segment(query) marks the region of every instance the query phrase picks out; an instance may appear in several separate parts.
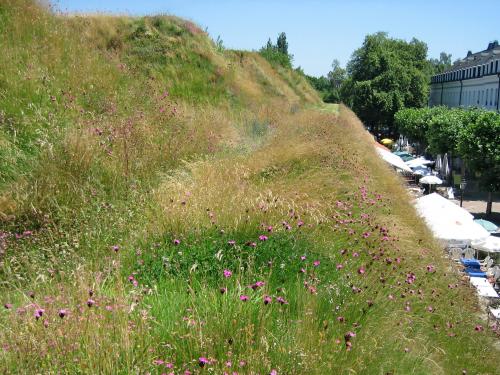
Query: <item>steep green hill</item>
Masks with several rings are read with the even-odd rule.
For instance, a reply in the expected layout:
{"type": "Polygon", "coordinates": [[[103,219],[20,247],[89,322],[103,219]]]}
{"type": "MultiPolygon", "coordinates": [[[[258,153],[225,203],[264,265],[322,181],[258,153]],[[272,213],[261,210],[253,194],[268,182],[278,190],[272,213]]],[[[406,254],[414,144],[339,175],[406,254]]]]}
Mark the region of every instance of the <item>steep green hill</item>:
{"type": "Polygon", "coordinates": [[[127,373],[351,374],[498,374],[493,334],[481,318],[475,296],[414,214],[398,178],[377,157],[370,138],[352,112],[344,107],[321,107],[319,97],[298,72],[272,66],[257,53],[225,50],[217,46],[195,24],[173,17],[58,16],[28,0],[2,0],[0,7],[0,293],[5,308],[0,311],[0,368],[2,373],[127,373]]]}

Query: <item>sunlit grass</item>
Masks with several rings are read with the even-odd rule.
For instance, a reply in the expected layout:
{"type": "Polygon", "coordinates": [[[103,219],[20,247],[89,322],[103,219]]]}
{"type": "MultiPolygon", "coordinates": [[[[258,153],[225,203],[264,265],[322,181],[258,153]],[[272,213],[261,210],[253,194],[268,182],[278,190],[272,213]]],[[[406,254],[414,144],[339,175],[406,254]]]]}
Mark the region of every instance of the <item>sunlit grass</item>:
{"type": "Polygon", "coordinates": [[[222,373],[259,374],[408,373],[495,373],[489,330],[477,315],[476,299],[416,217],[399,179],[376,157],[370,136],[346,107],[318,105],[318,96],[295,71],[275,70],[256,53],[219,50],[196,25],[171,16],[139,18],[95,15],[88,17],[53,16],[28,1],[10,0],[0,5],[0,96],[3,105],[0,109],[0,290],[4,307],[0,313],[0,373],[222,373]]]}

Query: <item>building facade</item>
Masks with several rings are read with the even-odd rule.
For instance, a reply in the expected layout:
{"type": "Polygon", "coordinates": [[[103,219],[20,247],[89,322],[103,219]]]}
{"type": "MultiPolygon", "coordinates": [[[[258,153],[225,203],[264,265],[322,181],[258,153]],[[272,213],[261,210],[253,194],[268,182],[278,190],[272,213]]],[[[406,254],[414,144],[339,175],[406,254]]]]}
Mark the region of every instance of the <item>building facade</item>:
{"type": "Polygon", "coordinates": [[[489,44],[487,49],[483,51],[475,53],[469,52],[465,58],[454,63],[452,67],[440,74],[436,75],[431,78],[431,86],[429,102],[429,106],[435,106],[442,105],[450,107],[480,107],[488,110],[499,111],[500,79],[500,47],[497,41],[489,44]]]}

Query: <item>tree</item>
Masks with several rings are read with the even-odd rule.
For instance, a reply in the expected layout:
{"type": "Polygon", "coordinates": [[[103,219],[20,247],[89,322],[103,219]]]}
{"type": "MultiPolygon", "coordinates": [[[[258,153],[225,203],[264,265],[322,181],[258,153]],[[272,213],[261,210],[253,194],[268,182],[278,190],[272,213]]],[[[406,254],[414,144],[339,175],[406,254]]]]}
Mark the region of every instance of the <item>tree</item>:
{"type": "Polygon", "coordinates": [[[283,32],[279,34],[276,45],[273,44],[270,38],[265,46],[260,49],[259,53],[267,60],[274,65],[279,65],[288,68],[292,68],[293,55],[288,53],[288,43],[286,39],[286,34],[283,32]]]}
{"type": "Polygon", "coordinates": [[[277,51],[285,55],[288,55],[288,43],[286,38],[286,34],[283,32],[281,33],[280,33],[277,39],[277,51]]]}
{"type": "Polygon", "coordinates": [[[431,67],[431,75],[439,74],[443,72],[452,66],[452,55],[441,51],[439,59],[432,58],[428,60],[431,67]]]}
{"type": "Polygon", "coordinates": [[[324,102],[331,103],[337,103],[341,101],[341,96],[340,89],[342,85],[346,78],[346,70],[341,67],[338,60],[334,59],[332,63],[332,70],[328,72],[327,77],[323,76],[317,77],[307,76],[308,80],[315,89],[319,91],[321,95],[324,102]]]}
{"type": "Polygon", "coordinates": [[[436,154],[442,154],[450,152],[457,153],[458,149],[459,132],[466,126],[465,117],[465,110],[454,108],[452,109],[445,109],[433,114],[428,120],[428,127],[426,136],[430,152],[436,154]]]}
{"type": "Polygon", "coordinates": [[[341,67],[339,61],[336,59],[334,59],[331,66],[332,66],[332,70],[327,74],[327,77],[331,84],[331,88],[339,89],[340,87],[347,77],[347,73],[346,70],[341,67]]]}
{"type": "Polygon", "coordinates": [[[468,166],[478,174],[480,185],[488,192],[488,196],[486,214],[490,216],[492,209],[492,192],[500,191],[500,115],[494,112],[481,110],[471,110],[466,116],[468,125],[461,129],[458,136],[458,143],[457,147],[460,154],[468,164],[468,166]]]}
{"type": "Polygon", "coordinates": [[[406,107],[422,107],[426,104],[428,95],[428,78],[427,45],[413,38],[409,43],[403,40],[389,38],[387,33],[379,32],[365,37],[362,47],[354,52],[347,66],[348,77],[342,86],[341,93],[344,100],[368,126],[372,130],[377,133],[381,131],[395,137],[394,114],[399,110],[406,107]]]}

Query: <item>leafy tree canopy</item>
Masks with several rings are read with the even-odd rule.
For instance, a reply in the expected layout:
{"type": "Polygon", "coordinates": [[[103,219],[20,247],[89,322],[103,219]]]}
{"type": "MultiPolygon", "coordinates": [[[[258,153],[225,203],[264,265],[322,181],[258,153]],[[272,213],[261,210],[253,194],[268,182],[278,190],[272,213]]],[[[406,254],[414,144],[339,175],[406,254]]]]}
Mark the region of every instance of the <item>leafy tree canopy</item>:
{"type": "Polygon", "coordinates": [[[426,104],[428,95],[428,77],[427,44],[413,38],[409,43],[403,40],[390,38],[383,31],[366,36],[363,45],[353,53],[352,57],[347,66],[348,79],[344,82],[341,92],[343,99],[369,127],[376,131],[382,130],[390,134],[395,134],[394,119],[394,114],[399,110],[406,107],[422,107],[426,104]]]}
{"type": "Polygon", "coordinates": [[[272,43],[271,39],[269,38],[265,46],[260,49],[259,53],[267,60],[274,65],[279,65],[288,68],[292,68],[293,57],[294,56],[288,53],[288,44],[286,34],[283,32],[278,36],[276,45],[272,43]]]}

